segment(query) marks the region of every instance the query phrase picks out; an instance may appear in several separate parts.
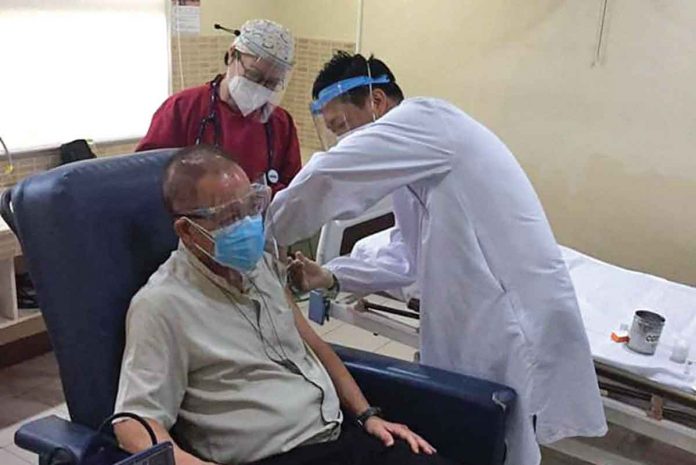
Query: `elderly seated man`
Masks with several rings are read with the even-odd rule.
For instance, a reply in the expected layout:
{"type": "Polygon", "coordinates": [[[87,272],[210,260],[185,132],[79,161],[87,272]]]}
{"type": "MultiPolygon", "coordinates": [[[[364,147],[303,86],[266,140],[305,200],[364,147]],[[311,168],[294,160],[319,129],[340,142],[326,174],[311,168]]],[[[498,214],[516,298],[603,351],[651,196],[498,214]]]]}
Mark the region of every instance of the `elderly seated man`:
{"type": "MultiPolygon", "coordinates": [[[[272,464],[448,464],[427,442],[405,426],[385,421],[369,403],[332,348],[315,333],[285,290],[284,269],[271,254],[264,252],[263,210],[267,204],[268,189],[249,182],[243,170],[222,152],[210,146],[195,146],[176,153],[166,167],[163,185],[164,200],[174,219],[174,228],[180,240],[178,248],[133,298],[126,318],[126,340],[115,410],[133,412],[147,419],[161,441],[176,438],[175,455],[177,465],[209,463],[230,464],[253,462],[272,464]],[[355,425],[345,419],[341,409],[358,420],[355,425]]],[[[149,447],[148,436],[138,423],[128,420],[113,425],[121,446],[132,453],[149,447]]]]}

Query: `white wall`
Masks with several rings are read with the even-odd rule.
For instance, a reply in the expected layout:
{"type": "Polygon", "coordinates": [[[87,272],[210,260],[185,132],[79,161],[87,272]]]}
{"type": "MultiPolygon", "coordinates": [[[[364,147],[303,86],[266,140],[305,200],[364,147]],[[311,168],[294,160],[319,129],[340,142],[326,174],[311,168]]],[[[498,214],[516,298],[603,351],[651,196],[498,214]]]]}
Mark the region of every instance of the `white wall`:
{"type": "Polygon", "coordinates": [[[213,23],[218,23],[232,27],[239,27],[246,19],[263,18],[274,20],[288,27],[296,37],[333,40],[340,41],[353,41],[356,34],[357,8],[357,0],[202,0],[201,15],[201,30],[203,34],[213,34],[213,23]]]}
{"type": "Polygon", "coordinates": [[[524,166],[541,197],[559,241],[603,259],[696,285],[696,132],[696,0],[609,0],[601,63],[592,67],[603,0],[430,0],[365,0],[362,51],[382,57],[392,68],[405,91],[411,95],[432,95],[450,99],[495,131],[506,142],[524,166]]]}

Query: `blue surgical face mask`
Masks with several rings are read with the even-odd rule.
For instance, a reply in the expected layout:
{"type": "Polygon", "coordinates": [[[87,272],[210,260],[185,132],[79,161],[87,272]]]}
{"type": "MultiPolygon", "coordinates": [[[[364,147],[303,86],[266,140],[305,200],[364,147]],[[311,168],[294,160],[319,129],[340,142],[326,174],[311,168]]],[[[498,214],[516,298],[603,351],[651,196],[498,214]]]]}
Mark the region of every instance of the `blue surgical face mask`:
{"type": "MultiPolygon", "coordinates": [[[[210,232],[191,221],[197,227],[204,232],[214,243],[214,255],[210,257],[220,264],[244,273],[252,271],[263,255],[265,241],[263,221],[260,214],[248,216],[229,225],[210,232]]],[[[206,254],[210,255],[201,248],[206,254]]]]}

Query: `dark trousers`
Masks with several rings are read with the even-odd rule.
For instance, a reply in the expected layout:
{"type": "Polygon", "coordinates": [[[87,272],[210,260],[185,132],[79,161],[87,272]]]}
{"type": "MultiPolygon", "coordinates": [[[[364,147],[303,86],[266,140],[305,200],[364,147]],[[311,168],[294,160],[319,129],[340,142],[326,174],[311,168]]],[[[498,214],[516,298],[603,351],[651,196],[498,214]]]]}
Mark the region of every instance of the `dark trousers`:
{"type": "Polygon", "coordinates": [[[254,465],[453,465],[453,462],[438,455],[414,454],[406,442],[399,440],[391,447],[387,447],[378,439],[366,433],[355,425],[344,422],[342,431],[338,439],[334,441],[298,447],[286,453],[267,458],[254,463],[254,465]]]}

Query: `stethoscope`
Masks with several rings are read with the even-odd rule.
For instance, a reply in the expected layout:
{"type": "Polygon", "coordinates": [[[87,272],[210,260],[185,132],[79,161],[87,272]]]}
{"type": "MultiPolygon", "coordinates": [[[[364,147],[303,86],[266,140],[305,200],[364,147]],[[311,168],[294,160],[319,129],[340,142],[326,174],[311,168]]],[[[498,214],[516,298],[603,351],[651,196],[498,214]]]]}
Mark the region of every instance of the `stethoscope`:
{"type": "MultiPolygon", "coordinates": [[[[219,99],[219,86],[223,76],[219,73],[210,84],[210,100],[208,114],[202,118],[200,122],[197,136],[195,140],[196,145],[200,144],[208,124],[212,124],[214,133],[214,146],[220,147],[220,138],[221,130],[219,118],[217,116],[217,103],[219,99]]],[[[274,153],[273,146],[273,138],[272,125],[268,122],[264,124],[268,149],[267,160],[267,170],[264,175],[264,179],[267,185],[275,184],[279,182],[279,174],[277,170],[273,168],[274,153]]]]}

